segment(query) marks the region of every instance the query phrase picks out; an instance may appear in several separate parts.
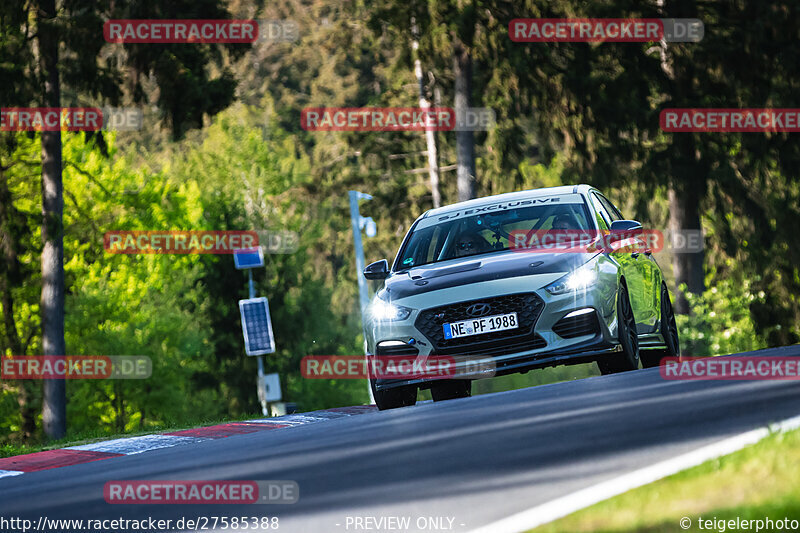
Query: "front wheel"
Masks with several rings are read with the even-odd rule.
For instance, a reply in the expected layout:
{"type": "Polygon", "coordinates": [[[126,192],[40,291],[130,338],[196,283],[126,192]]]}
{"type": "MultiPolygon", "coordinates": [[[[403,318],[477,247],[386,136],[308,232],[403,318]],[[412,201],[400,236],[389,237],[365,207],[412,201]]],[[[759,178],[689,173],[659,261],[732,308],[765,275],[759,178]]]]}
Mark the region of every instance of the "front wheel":
{"type": "Polygon", "coordinates": [[[627,289],[624,283],[619,286],[617,306],[618,340],[621,351],[607,355],[597,361],[601,374],[605,375],[638,369],[640,354],[637,329],[627,289]]]}
{"type": "Polygon", "coordinates": [[[376,404],[379,410],[385,410],[415,405],[417,397],[417,387],[413,385],[402,386],[389,389],[379,390],[375,388],[375,379],[370,379],[370,384],[376,404]]]}
{"type": "Polygon", "coordinates": [[[666,285],[662,284],[661,293],[661,309],[660,332],[664,340],[665,345],[665,349],[649,350],[643,351],[641,355],[642,363],[645,368],[656,367],[664,357],[680,357],[680,348],[678,331],[675,319],[674,312],[666,285]]]}

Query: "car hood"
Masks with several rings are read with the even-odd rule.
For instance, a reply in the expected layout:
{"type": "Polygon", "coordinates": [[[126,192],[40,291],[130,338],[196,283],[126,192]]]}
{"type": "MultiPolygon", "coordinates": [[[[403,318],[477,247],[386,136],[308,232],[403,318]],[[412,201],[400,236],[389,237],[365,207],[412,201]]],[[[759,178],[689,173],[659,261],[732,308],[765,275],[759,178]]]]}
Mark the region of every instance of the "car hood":
{"type": "Polygon", "coordinates": [[[442,289],[487,281],[540,274],[564,273],[569,272],[588,262],[597,253],[537,253],[508,251],[444,261],[440,263],[425,265],[393,273],[385,281],[386,300],[390,301],[442,289]]]}

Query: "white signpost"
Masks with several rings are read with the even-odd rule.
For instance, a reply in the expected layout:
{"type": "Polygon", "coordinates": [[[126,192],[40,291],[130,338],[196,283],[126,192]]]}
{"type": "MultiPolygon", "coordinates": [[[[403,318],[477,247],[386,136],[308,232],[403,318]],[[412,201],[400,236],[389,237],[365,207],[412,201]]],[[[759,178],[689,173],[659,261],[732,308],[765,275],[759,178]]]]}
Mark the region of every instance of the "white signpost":
{"type": "Polygon", "coordinates": [[[282,396],[279,377],[279,373],[271,373],[259,377],[259,390],[260,396],[263,396],[263,401],[269,403],[281,401],[282,396]]]}

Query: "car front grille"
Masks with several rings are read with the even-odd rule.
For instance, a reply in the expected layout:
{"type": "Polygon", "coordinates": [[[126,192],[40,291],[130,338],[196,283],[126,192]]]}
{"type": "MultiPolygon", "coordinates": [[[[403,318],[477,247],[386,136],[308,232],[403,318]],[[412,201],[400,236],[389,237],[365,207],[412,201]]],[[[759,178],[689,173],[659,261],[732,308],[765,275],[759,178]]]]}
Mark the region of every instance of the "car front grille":
{"type": "Polygon", "coordinates": [[[546,347],[544,339],[534,332],[535,325],[544,307],[544,301],[535,293],[522,293],[462,302],[423,310],[416,319],[414,326],[432,342],[435,353],[442,355],[480,355],[493,356],[510,354],[526,350],[546,347]],[[467,308],[477,303],[490,305],[490,310],[483,315],[488,316],[516,312],[519,324],[519,328],[451,339],[444,339],[443,324],[473,318],[467,314],[467,308]]]}

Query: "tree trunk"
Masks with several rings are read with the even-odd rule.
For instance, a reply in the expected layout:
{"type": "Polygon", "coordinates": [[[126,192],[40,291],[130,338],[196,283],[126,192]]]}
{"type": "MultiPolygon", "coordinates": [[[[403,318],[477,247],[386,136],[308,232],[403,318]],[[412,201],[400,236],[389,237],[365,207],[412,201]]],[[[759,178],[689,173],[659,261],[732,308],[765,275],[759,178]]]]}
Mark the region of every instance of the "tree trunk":
{"type": "MultiPolygon", "coordinates": [[[[456,131],[457,153],[457,178],[458,202],[475,198],[475,184],[476,176],[474,150],[474,137],[472,131],[456,131]]],[[[472,62],[470,52],[460,43],[455,43],[454,48],[454,63],[455,91],[454,106],[457,117],[462,117],[470,105],[471,91],[472,62]]]]}
{"type": "MultiPolygon", "coordinates": [[[[5,176],[4,169],[0,166],[0,252],[3,262],[0,266],[0,304],[3,314],[3,326],[8,345],[1,347],[10,349],[12,355],[24,355],[24,348],[18,332],[14,318],[14,303],[12,288],[19,283],[19,263],[17,253],[18,245],[18,231],[15,227],[15,213],[12,196],[5,176]]],[[[17,401],[22,424],[21,431],[23,438],[28,439],[35,433],[35,413],[31,400],[32,395],[31,386],[26,380],[19,382],[17,390],[17,401]]]]}
{"type": "MultiPolygon", "coordinates": [[[[700,208],[707,191],[708,168],[698,158],[698,152],[694,144],[694,136],[687,134],[675,134],[672,152],[672,178],[669,184],[668,197],[670,210],[669,227],[671,235],[684,230],[701,230],[700,208]]],[[[681,55],[673,57],[664,38],[660,42],[660,56],[661,68],[672,85],[673,99],[679,103],[690,99],[694,89],[694,73],[691,59],[681,55]]],[[[673,270],[677,288],[685,283],[688,293],[699,294],[704,291],[704,252],[688,253],[679,251],[673,254],[673,270]]],[[[696,17],[697,9],[694,0],[671,2],[667,5],[664,0],[655,0],[661,16],[670,17],[682,12],[686,16],[696,17]]],[[[675,311],[680,314],[689,314],[690,308],[684,292],[678,289],[676,294],[675,311]]]]}
{"type": "MultiPolygon", "coordinates": [[[[40,304],[42,327],[42,355],[64,356],[66,352],[64,333],[64,290],[63,247],[63,198],[61,138],[60,131],[41,132],[42,144],[42,291],[40,304]]],[[[41,70],[44,80],[44,104],[49,107],[60,107],[60,90],[58,66],[58,37],[55,0],[41,0],[37,13],[37,28],[41,70]]],[[[44,380],[43,423],[45,434],[52,439],[62,438],[66,432],[66,397],[64,380],[44,380]]]]}
{"type": "MultiPolygon", "coordinates": [[[[705,178],[687,171],[686,175],[696,179],[686,179],[674,180],[668,192],[670,212],[669,221],[669,227],[671,235],[684,230],[701,230],[700,211],[701,203],[706,191],[706,183],[705,178]]],[[[673,254],[673,270],[677,288],[686,283],[687,291],[694,294],[701,294],[704,290],[704,251],[694,253],[687,253],[679,251],[673,254]]],[[[684,291],[678,290],[676,295],[675,312],[682,314],[689,314],[690,310],[684,291]]],[[[704,172],[695,166],[698,173],[704,172]]]]}
{"type": "MultiPolygon", "coordinates": [[[[439,174],[438,155],[436,143],[435,132],[433,129],[427,129],[425,133],[427,148],[427,154],[430,184],[432,195],[432,201],[434,209],[440,207],[441,203],[441,198],[439,186],[439,174]]],[[[419,57],[418,50],[419,46],[418,39],[418,30],[414,19],[412,16],[412,33],[413,35],[412,48],[414,56],[414,70],[418,85],[419,99],[419,105],[421,109],[426,110],[431,106],[425,95],[422,66],[419,57]]]]}

